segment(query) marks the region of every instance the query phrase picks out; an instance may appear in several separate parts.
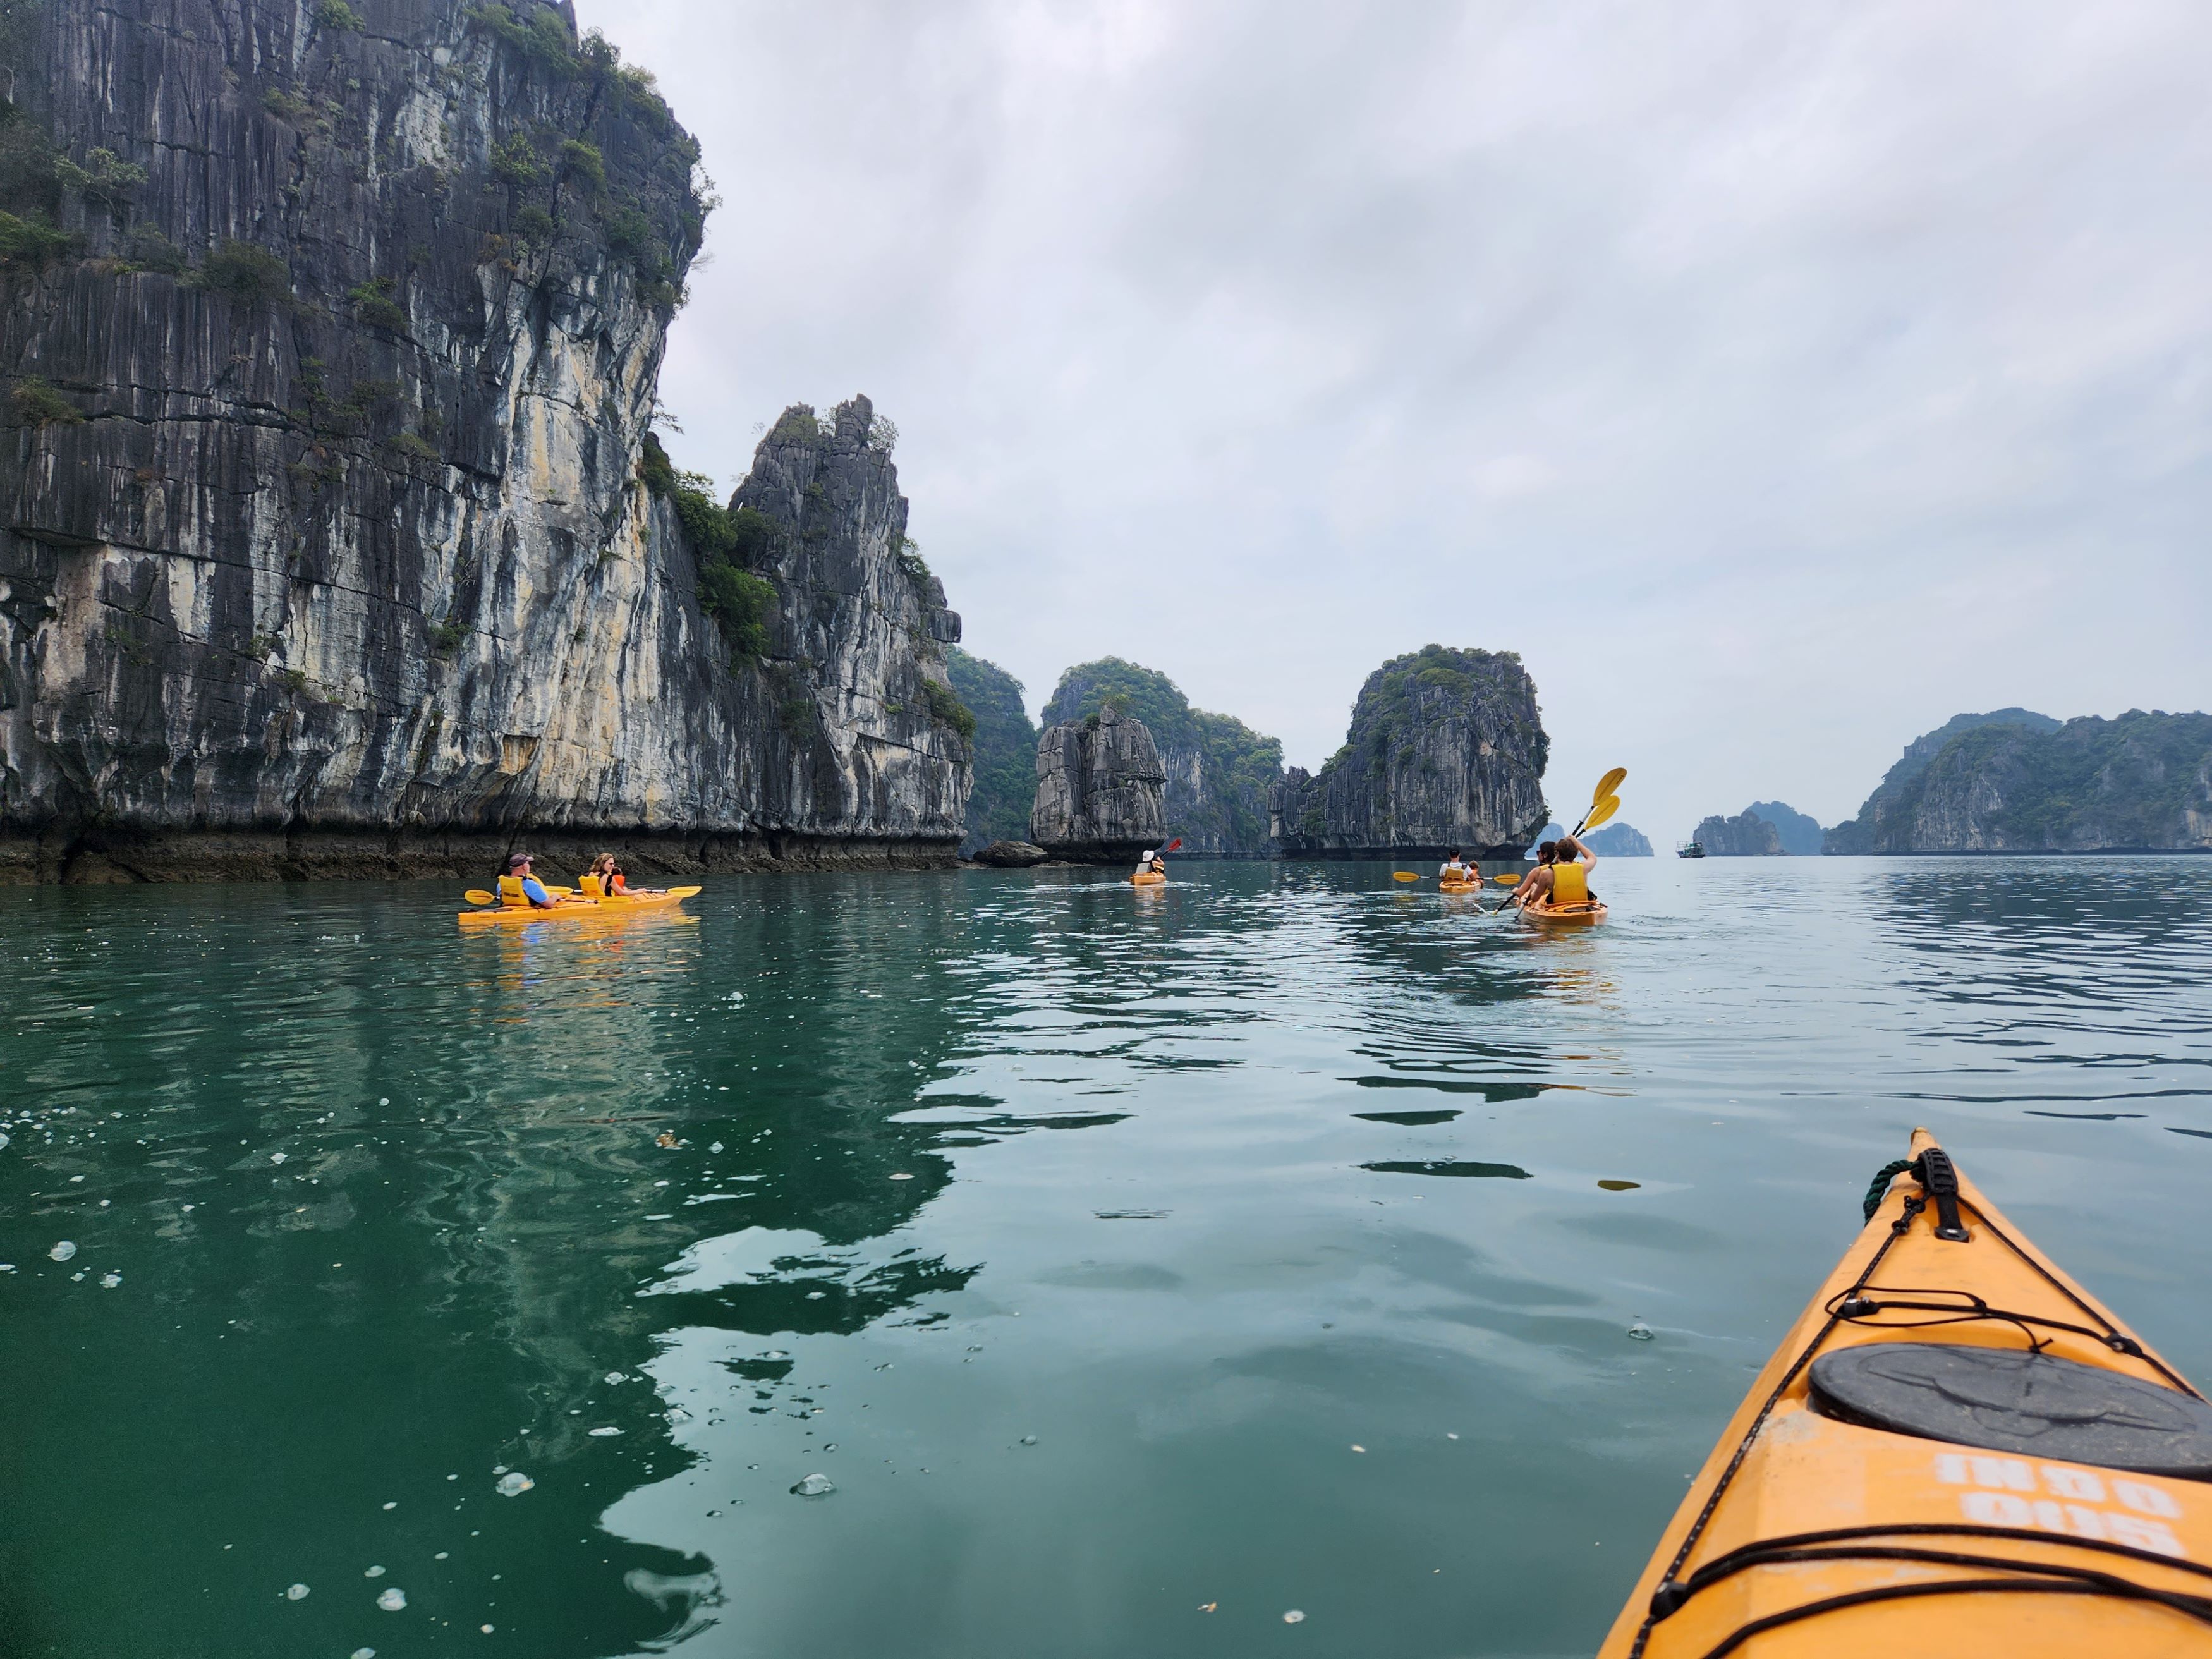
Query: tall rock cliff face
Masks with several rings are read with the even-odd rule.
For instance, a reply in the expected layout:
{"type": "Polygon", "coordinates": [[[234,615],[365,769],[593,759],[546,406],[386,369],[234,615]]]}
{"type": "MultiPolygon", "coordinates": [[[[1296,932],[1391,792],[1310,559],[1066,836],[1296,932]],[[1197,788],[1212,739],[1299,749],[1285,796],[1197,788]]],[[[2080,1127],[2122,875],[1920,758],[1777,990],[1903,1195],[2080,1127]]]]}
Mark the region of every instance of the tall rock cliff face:
{"type": "Polygon", "coordinates": [[[1978,723],[1957,731],[1919,765],[1899,777],[1896,768],[1864,805],[1856,820],[1828,831],[1828,851],[1875,853],[2212,851],[2212,715],[2135,710],[2112,720],[2082,717],[2053,727],[2009,720],[1978,723]]]}
{"type": "Polygon", "coordinates": [[[1182,857],[1258,859],[1273,854],[1268,820],[1269,796],[1284,775],[1280,742],[1254,732],[1235,718],[1193,708],[1181,690],[1164,675],[1116,658],[1108,658],[1066,670],[1043,714],[1048,724],[1081,720],[1110,704],[1144,724],[1158,747],[1165,772],[1164,807],[1168,826],[1183,840],[1182,857]]]}
{"type": "Polygon", "coordinates": [[[1700,820],[1692,838],[1708,856],[1784,856],[1786,851],[1778,826],[1749,810],[1733,817],[1714,815],[1700,820]]]}
{"type": "Polygon", "coordinates": [[[695,147],[645,77],[575,31],[566,5],[509,10],[449,0],[44,0],[27,28],[2,38],[15,117],[0,135],[0,878],[472,872],[523,836],[540,852],[621,844],[641,869],[783,860],[950,857],[965,804],[965,739],[902,700],[908,682],[942,678],[941,643],[957,630],[939,589],[901,568],[896,475],[839,426],[793,448],[765,443],[751,483],[796,540],[771,552],[769,651],[734,659],[699,601],[700,559],[673,508],[636,480],[668,322],[702,230],[695,147]]]}
{"type": "Polygon", "coordinates": [[[1094,715],[1048,727],[1040,740],[1036,760],[1036,792],[1029,840],[1059,858],[1093,863],[1133,860],[1148,847],[1158,847],[1163,836],[1165,768],[1146,726],[1110,706],[1094,715]]]}
{"type": "Polygon", "coordinates": [[[2056,732],[2063,723],[2051,717],[2016,706],[1984,713],[1961,713],[1909,744],[1898,761],[1892,765],[1856,820],[1846,821],[1824,831],[1822,851],[1828,854],[1856,854],[1875,852],[1880,832],[1877,822],[1889,804],[1900,799],[1954,737],[1986,726],[2019,726],[2035,732],[2056,732]]]}
{"type": "Polygon", "coordinates": [[[1472,858],[1518,858],[1548,817],[1540,785],[1549,752],[1532,681],[1516,654],[1431,647],[1385,664],[1367,679],[1356,702],[1346,744],[1315,775],[1292,768],[1271,799],[1272,833],[1291,856],[1413,858],[1438,856],[1455,846],[1472,858]]]}

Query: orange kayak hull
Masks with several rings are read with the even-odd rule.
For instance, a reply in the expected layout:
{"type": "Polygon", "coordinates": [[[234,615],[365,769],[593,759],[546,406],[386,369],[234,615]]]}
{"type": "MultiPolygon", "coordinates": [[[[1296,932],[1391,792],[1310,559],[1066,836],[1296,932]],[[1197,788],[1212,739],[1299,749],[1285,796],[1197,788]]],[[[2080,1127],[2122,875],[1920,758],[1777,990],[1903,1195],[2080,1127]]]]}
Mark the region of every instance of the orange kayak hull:
{"type": "MultiPolygon", "coordinates": [[[[1837,1380],[1952,1365],[1976,1374],[2040,1367],[2037,1389],[2094,1371],[2141,1417],[2212,1422],[2212,1413],[2172,1368],[2044,1256],[1964,1178],[1923,1129],[1911,1148],[1940,1159],[1893,1178],[1878,1210],[1771,1358],[1695,1480],[1600,1651],[1600,1659],[1683,1659],[1723,1652],[1778,1659],[1934,1650],[2045,1659],[2070,1656],[2212,1655],[2212,1626],[2156,1601],[2160,1595],[2212,1595],[2212,1486],[2198,1475],[2142,1472],[2058,1455],[2050,1438],[2007,1443],[2005,1419],[1983,1404],[1930,1417],[1960,1438],[1848,1408],[1833,1395],[1837,1380]],[[1955,1175],[1955,1237],[1944,1237],[1941,1188],[1955,1175]]],[[[1898,1395],[1958,1401],[1936,1388],[1898,1395]]]]}
{"type": "Polygon", "coordinates": [[[1594,926],[1602,924],[1608,915],[1607,906],[1595,900],[1560,906],[1546,903],[1530,903],[1522,908],[1522,914],[1529,920],[1552,926],[1594,926]]]}
{"type": "Polygon", "coordinates": [[[1448,894],[1462,894],[1481,890],[1481,884],[1478,882],[1439,882],[1439,891],[1448,894]]]}
{"type": "Polygon", "coordinates": [[[641,912],[671,909],[680,905],[689,895],[662,894],[627,896],[592,901],[565,902],[548,909],[528,907],[488,907],[458,912],[458,920],[464,925],[526,925],[532,923],[617,918],[641,912]]]}
{"type": "Polygon", "coordinates": [[[1139,872],[1129,878],[1132,885],[1146,886],[1165,884],[1167,878],[1164,874],[1155,872],[1139,872]]]}

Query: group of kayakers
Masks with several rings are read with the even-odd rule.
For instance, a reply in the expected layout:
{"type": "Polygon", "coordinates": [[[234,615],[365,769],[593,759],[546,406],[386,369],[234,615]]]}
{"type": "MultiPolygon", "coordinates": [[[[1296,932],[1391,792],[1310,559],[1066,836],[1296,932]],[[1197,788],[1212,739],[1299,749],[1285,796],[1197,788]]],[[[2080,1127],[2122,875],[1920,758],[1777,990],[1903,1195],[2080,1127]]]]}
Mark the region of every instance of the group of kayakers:
{"type": "MultiPolygon", "coordinates": [[[[1541,842],[1536,848],[1536,861],[1506,900],[1507,905],[1569,905],[1594,901],[1595,896],[1588,885],[1588,872],[1597,861],[1596,855],[1572,834],[1567,834],[1557,840],[1541,842]]],[[[1477,866],[1463,860],[1460,848],[1451,848],[1439,872],[1440,882],[1446,884],[1472,884],[1481,880],[1477,866]]]]}
{"type": "Polygon", "coordinates": [[[564,903],[589,903],[601,897],[628,897],[656,895],[664,890],[632,888],[612,854],[599,854],[578,884],[575,894],[555,894],[533,874],[533,856],[523,851],[511,854],[498,880],[499,895],[503,904],[524,903],[533,908],[550,909],[564,903]]]}

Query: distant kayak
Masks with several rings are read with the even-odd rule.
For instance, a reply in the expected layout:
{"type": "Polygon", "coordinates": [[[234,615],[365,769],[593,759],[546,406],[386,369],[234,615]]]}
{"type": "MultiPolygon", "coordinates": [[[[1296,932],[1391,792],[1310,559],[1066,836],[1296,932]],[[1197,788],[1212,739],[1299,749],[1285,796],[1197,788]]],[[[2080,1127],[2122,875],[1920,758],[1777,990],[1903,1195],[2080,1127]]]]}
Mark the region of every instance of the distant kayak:
{"type": "Polygon", "coordinates": [[[2004,1655],[2008,1659],[2212,1654],[2212,1405],[2040,1253],[1962,1176],[1927,1130],[1915,1131],[1912,1154],[1878,1176],[1867,1225],[1767,1364],[1688,1492],[1600,1653],[1600,1659],[1912,1653],[2004,1655]]]}
{"type": "Polygon", "coordinates": [[[606,920],[648,910],[665,910],[678,906],[700,890],[696,885],[659,894],[636,894],[597,899],[562,902],[550,908],[519,906],[491,906],[460,911],[457,918],[464,924],[526,924],[539,921],[568,921],[594,918],[606,920]]]}
{"type": "Polygon", "coordinates": [[[1133,885],[1146,886],[1164,884],[1168,879],[1164,874],[1150,872],[1134,873],[1129,879],[1133,885]]]}
{"type": "Polygon", "coordinates": [[[1608,915],[1607,907],[1601,902],[1590,900],[1563,905],[1555,905],[1542,902],[1530,902],[1522,907],[1522,915],[1532,921],[1554,926],[1593,926],[1603,923],[1608,915]]]}
{"type": "Polygon", "coordinates": [[[1439,891],[1448,894],[1463,894],[1480,890],[1482,884],[1479,881],[1457,882],[1439,881],[1439,891]]]}

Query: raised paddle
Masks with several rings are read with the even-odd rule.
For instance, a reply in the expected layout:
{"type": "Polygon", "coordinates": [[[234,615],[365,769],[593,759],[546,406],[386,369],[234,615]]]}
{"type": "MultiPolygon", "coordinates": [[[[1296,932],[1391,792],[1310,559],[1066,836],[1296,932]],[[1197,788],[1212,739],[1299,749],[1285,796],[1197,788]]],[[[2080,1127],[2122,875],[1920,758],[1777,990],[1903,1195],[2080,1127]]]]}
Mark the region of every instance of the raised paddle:
{"type": "Polygon", "coordinates": [[[1585,829],[1595,827],[1607,819],[1618,810],[1619,802],[1615,792],[1626,775],[1626,768],[1617,767],[1607,772],[1600,781],[1593,794],[1591,809],[1571,834],[1578,837],[1585,829]],[[1606,808],[1608,799],[1613,803],[1610,809],[1606,808]]]}

